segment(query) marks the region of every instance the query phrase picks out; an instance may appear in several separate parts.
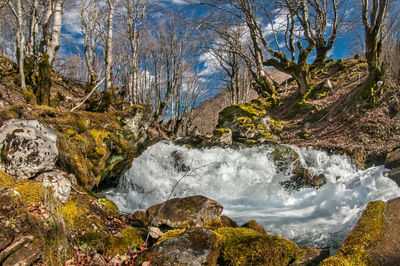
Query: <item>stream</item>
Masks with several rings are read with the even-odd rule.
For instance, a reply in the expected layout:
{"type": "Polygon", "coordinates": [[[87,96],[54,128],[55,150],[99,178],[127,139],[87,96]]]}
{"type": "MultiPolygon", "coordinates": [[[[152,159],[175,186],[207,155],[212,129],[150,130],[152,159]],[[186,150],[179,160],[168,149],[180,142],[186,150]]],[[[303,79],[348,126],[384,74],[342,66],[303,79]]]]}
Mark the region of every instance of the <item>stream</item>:
{"type": "Polygon", "coordinates": [[[138,209],[143,209],[166,200],[172,189],[176,185],[171,198],[198,195],[204,195],[221,203],[224,207],[223,215],[230,217],[240,225],[251,219],[255,219],[271,234],[276,234],[293,241],[300,246],[308,245],[322,248],[337,249],[354,226],[368,202],[376,200],[388,200],[400,196],[400,189],[395,182],[386,177],[388,170],[382,166],[372,167],[363,171],[357,169],[347,156],[333,155],[307,148],[289,147],[298,153],[301,166],[307,169],[313,175],[323,174],[328,182],[318,189],[310,188],[288,191],[282,187],[281,183],[288,180],[292,174],[293,164],[284,169],[279,169],[273,156],[274,146],[265,146],[253,148],[233,149],[228,148],[190,149],[167,142],[159,142],[146,150],[140,157],[134,159],[132,168],[121,178],[117,187],[102,192],[116,203],[121,212],[131,213],[138,209]]]}

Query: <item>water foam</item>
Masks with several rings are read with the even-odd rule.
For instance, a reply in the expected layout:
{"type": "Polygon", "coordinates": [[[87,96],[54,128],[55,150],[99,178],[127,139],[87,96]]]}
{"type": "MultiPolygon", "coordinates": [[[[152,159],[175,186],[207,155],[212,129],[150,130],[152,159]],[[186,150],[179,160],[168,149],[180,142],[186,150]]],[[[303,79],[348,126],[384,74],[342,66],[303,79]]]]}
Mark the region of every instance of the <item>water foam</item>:
{"type": "Polygon", "coordinates": [[[224,214],[235,220],[240,224],[250,219],[255,219],[266,228],[268,233],[276,234],[294,241],[300,245],[311,245],[319,247],[337,248],[354,225],[368,202],[376,200],[386,200],[400,196],[400,189],[393,181],[386,177],[387,170],[382,166],[370,168],[364,171],[357,170],[346,156],[328,155],[324,152],[309,149],[293,147],[299,154],[301,164],[313,174],[324,174],[329,182],[317,190],[310,188],[289,192],[283,189],[280,183],[289,179],[290,169],[280,172],[272,159],[273,148],[269,146],[236,150],[219,148],[201,149],[189,149],[166,142],[160,142],[147,150],[139,157],[134,160],[131,170],[121,178],[117,188],[105,191],[106,196],[114,201],[122,212],[130,213],[138,209],[143,209],[166,200],[177,180],[181,179],[174,191],[172,197],[182,197],[194,195],[204,195],[220,202],[224,207],[224,214]],[[189,173],[179,172],[171,155],[173,151],[179,151],[185,164],[192,169],[189,173]]]}

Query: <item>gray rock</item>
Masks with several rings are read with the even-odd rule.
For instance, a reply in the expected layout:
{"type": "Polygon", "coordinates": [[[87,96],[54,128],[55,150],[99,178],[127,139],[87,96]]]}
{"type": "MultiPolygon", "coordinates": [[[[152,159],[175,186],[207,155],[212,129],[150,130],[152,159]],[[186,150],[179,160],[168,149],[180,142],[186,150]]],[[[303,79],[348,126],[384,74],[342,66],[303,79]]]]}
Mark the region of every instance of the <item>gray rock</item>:
{"type": "Polygon", "coordinates": [[[168,239],[164,241],[160,244],[153,247],[145,253],[143,255],[141,259],[145,261],[151,261],[152,265],[217,265],[217,261],[219,253],[218,240],[217,236],[212,232],[205,228],[192,228],[179,235],[174,238],[168,239]]]}
{"type": "Polygon", "coordinates": [[[400,187],[400,148],[397,149],[389,153],[386,158],[385,163],[385,167],[392,170],[391,171],[388,177],[395,181],[400,187]]]}
{"type": "Polygon", "coordinates": [[[56,144],[57,138],[56,132],[43,126],[38,120],[25,120],[13,119],[7,121],[0,129],[0,170],[4,171],[19,178],[30,178],[40,173],[52,170],[58,158],[58,152],[56,144]]]}
{"type": "Polygon", "coordinates": [[[49,173],[44,173],[37,177],[36,180],[42,184],[43,186],[50,187],[52,188],[54,192],[54,196],[60,200],[61,202],[66,203],[71,193],[71,187],[72,185],[70,180],[66,178],[63,174],[56,172],[47,172],[49,173]]]}
{"type": "Polygon", "coordinates": [[[146,210],[146,215],[147,219],[152,226],[159,227],[163,225],[172,228],[183,226],[188,224],[192,226],[202,226],[205,222],[213,220],[219,217],[223,209],[223,206],[217,202],[203,196],[191,196],[191,197],[171,199],[164,203],[155,205],[150,207],[146,210]]]}

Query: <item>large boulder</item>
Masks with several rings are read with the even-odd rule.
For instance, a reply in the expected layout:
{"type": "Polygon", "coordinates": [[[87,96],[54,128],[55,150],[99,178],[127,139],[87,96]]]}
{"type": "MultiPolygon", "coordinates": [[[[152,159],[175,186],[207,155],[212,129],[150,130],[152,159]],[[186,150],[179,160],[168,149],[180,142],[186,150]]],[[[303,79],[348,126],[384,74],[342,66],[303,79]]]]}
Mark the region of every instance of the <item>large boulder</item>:
{"type": "Polygon", "coordinates": [[[397,149],[389,153],[386,158],[385,163],[385,167],[391,169],[391,171],[389,174],[389,178],[393,179],[400,187],[400,148],[397,149]]]}
{"type": "Polygon", "coordinates": [[[220,216],[223,209],[223,206],[217,202],[203,196],[191,196],[191,197],[171,199],[163,203],[152,206],[147,209],[146,212],[147,221],[152,225],[157,227],[166,226],[170,228],[174,228],[186,226],[202,226],[205,222],[214,220],[220,216]]]}
{"type": "Polygon", "coordinates": [[[151,248],[141,256],[139,262],[150,261],[154,265],[217,265],[217,261],[219,254],[219,239],[215,233],[202,227],[188,229],[184,232],[166,240],[162,239],[160,241],[161,243],[151,248]]]}
{"type": "Polygon", "coordinates": [[[26,120],[12,119],[5,122],[5,123],[0,129],[0,169],[19,178],[30,178],[40,173],[52,170],[58,158],[57,140],[57,136],[55,131],[44,126],[37,120],[26,120]]]}

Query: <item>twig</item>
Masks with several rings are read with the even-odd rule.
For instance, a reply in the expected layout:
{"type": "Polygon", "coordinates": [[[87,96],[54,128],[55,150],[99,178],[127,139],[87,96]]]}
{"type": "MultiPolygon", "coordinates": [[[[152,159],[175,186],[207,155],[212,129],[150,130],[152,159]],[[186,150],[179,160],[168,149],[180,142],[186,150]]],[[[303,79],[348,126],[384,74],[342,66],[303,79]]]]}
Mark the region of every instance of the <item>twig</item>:
{"type": "Polygon", "coordinates": [[[71,113],[72,112],[79,108],[93,93],[101,84],[105,79],[104,77],[103,79],[96,84],[92,90],[83,100],[83,101],[78,104],[78,105],[71,109],[71,113]]]}
{"type": "MultiPolygon", "coordinates": [[[[185,173],[182,177],[178,179],[172,188],[168,197],[166,201],[164,201],[162,205],[158,209],[156,213],[151,221],[148,226],[149,229],[153,224],[153,223],[159,215],[161,210],[166,204],[167,202],[171,197],[175,189],[182,180],[184,178],[193,174],[193,172],[194,172],[200,169],[213,164],[217,164],[216,163],[215,161],[214,163],[206,164],[186,172],[185,173]]],[[[150,230],[149,230],[145,242],[149,242],[148,241],[150,234],[150,230]]]]}

